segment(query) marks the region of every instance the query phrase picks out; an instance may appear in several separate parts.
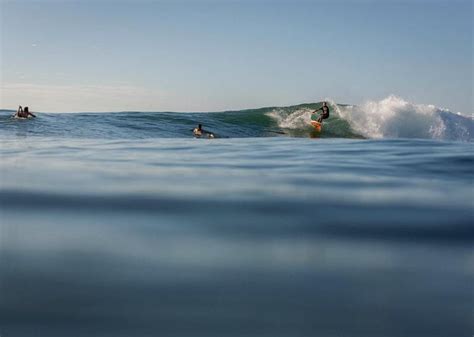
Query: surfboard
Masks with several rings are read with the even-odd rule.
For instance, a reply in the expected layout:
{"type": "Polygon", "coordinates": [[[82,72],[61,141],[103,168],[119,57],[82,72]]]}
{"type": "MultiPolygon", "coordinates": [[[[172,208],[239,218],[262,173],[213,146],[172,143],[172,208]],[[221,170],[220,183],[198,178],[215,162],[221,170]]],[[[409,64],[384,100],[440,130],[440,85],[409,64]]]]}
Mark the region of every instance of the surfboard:
{"type": "Polygon", "coordinates": [[[321,132],[322,127],[322,123],[321,123],[317,121],[312,120],[311,123],[311,125],[315,127],[316,131],[321,132]]]}

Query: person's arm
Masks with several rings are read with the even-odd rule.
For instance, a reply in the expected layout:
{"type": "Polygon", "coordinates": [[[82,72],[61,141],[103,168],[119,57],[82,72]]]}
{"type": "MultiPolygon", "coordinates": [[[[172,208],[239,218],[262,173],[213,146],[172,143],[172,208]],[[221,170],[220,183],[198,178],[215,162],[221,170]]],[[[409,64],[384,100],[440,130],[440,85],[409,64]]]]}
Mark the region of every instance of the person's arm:
{"type": "Polygon", "coordinates": [[[30,114],[31,116],[36,118],[37,116],[30,112],[28,112],[29,116],[30,114]]]}
{"type": "Polygon", "coordinates": [[[22,108],[23,107],[19,106],[17,111],[14,116],[15,117],[20,117],[22,112],[22,108]]]}
{"type": "Polygon", "coordinates": [[[322,110],[322,107],[320,107],[320,108],[315,110],[312,112],[313,114],[317,112],[318,111],[322,110]]]}

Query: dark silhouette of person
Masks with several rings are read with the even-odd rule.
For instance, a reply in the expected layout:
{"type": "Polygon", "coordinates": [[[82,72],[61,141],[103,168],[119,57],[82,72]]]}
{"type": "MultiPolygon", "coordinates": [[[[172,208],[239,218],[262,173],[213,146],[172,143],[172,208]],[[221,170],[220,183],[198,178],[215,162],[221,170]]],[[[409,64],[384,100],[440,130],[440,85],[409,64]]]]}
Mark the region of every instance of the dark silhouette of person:
{"type": "Polygon", "coordinates": [[[329,107],[328,107],[326,102],[323,102],[323,106],[318,109],[317,109],[312,112],[313,114],[317,112],[318,111],[322,110],[322,112],[318,118],[317,121],[320,123],[322,123],[323,119],[325,119],[329,118],[329,107]]]}
{"type": "Polygon", "coordinates": [[[30,112],[29,113],[29,109],[30,108],[26,107],[23,109],[20,105],[19,107],[16,114],[15,113],[15,117],[23,118],[27,118],[31,116],[31,117],[35,117],[37,116],[30,112]]]}

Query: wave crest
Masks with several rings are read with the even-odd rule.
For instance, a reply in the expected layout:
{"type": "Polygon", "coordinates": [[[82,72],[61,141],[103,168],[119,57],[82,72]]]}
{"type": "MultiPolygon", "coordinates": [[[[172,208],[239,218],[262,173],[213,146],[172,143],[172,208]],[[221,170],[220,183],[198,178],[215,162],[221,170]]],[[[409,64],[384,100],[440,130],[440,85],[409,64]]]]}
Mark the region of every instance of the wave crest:
{"type": "Polygon", "coordinates": [[[369,101],[359,106],[351,106],[337,107],[337,113],[339,117],[348,121],[352,128],[357,132],[368,138],[413,138],[436,139],[459,140],[468,141],[472,139],[473,127],[473,123],[472,119],[461,115],[455,114],[446,109],[440,108],[433,105],[427,105],[410,103],[399,97],[392,95],[379,101],[369,101]]]}

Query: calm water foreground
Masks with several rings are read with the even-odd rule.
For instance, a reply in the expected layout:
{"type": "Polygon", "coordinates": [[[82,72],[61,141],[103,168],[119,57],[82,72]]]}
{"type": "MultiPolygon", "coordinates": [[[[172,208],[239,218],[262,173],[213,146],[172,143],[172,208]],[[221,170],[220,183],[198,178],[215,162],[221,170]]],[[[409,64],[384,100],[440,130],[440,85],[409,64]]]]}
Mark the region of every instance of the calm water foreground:
{"type": "Polygon", "coordinates": [[[473,144],[426,140],[351,140],[282,138],[102,140],[5,136],[0,145],[0,336],[81,336],[272,337],[344,337],[471,336],[474,330],[474,307],[473,144]]]}

